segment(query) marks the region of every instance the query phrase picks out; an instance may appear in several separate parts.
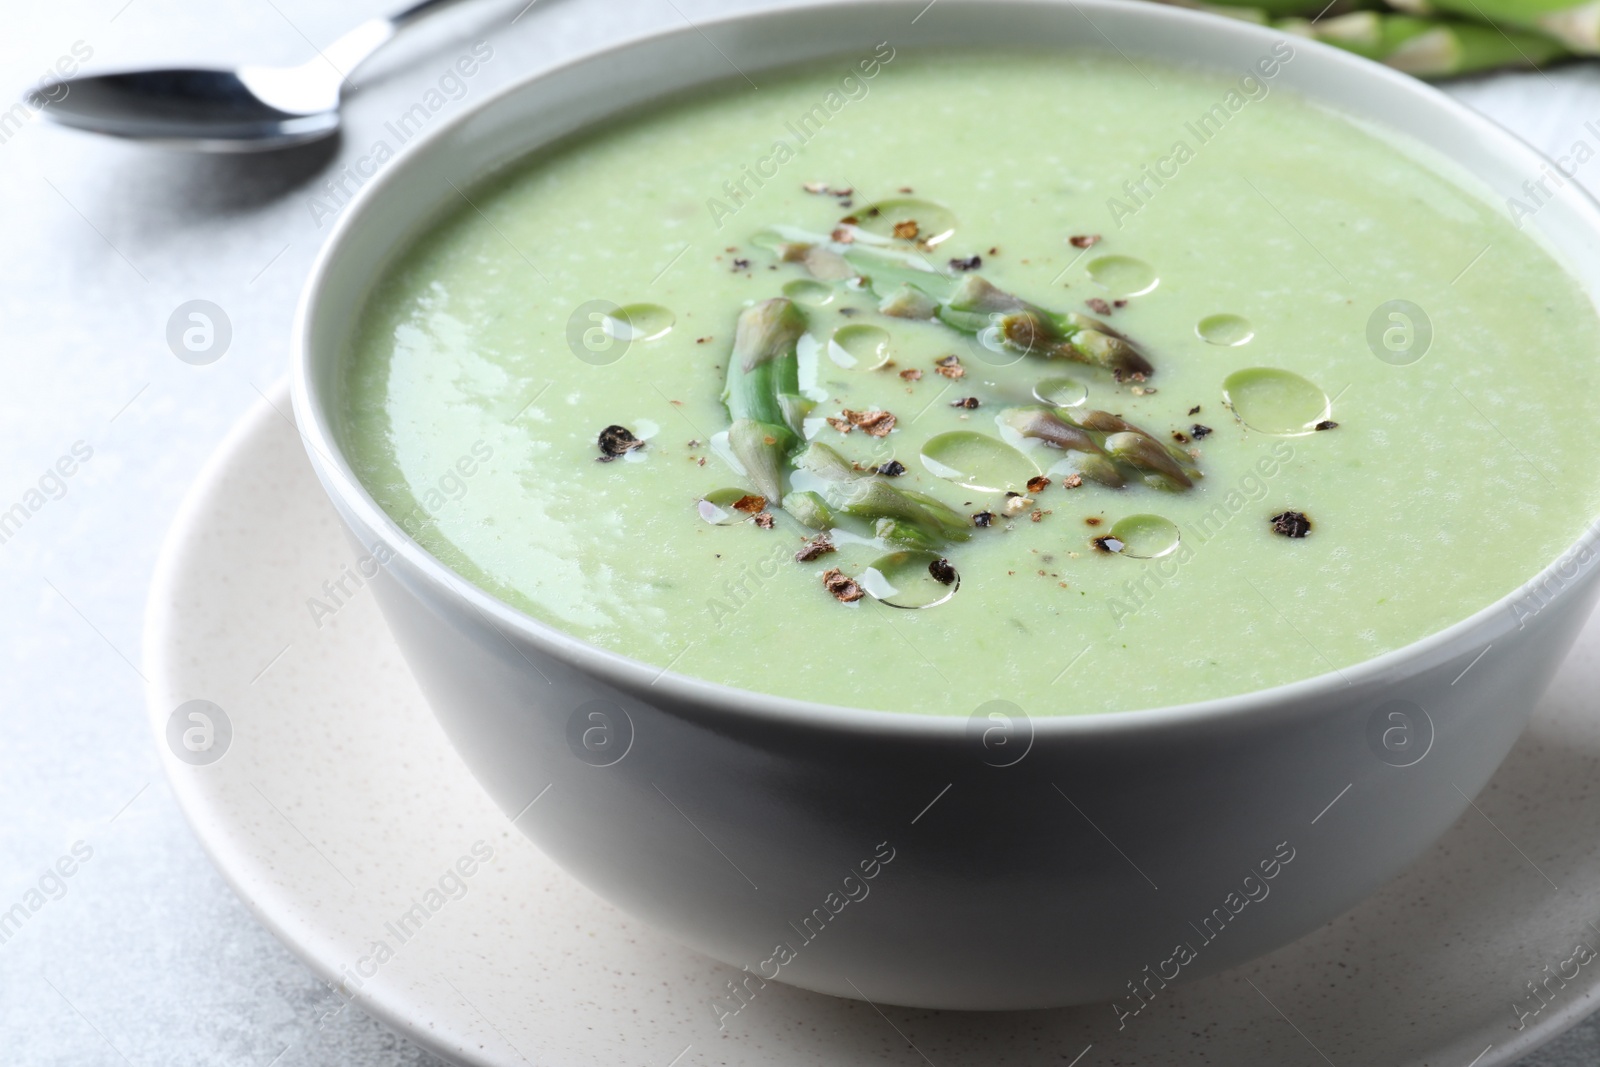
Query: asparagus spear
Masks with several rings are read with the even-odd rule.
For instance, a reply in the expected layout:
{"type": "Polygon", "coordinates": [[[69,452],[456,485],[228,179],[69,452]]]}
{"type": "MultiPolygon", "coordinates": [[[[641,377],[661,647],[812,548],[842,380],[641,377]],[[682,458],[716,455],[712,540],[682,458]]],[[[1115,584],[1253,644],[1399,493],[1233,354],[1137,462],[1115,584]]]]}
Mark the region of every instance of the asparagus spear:
{"type": "Polygon", "coordinates": [[[936,548],[949,542],[967,540],[972,534],[965,518],[934,498],[914,491],[898,489],[880,478],[866,478],[852,485],[842,496],[839,510],[853,516],[875,522],[875,531],[878,536],[909,547],[936,548]]]}
{"type": "Polygon", "coordinates": [[[886,315],[915,319],[935,318],[955,329],[973,336],[993,327],[1002,345],[1022,353],[1069,360],[1104,367],[1120,377],[1130,375],[1149,376],[1154,367],[1122,334],[1100,320],[1074,313],[1055,313],[1025,301],[992,285],[980,276],[967,274],[958,285],[932,267],[923,256],[894,249],[862,244],[849,244],[841,256],[815,243],[797,240],[780,246],[780,259],[802,263],[819,280],[840,281],[840,262],[856,269],[880,300],[879,310],[886,315]]]}
{"type": "Polygon", "coordinates": [[[833,482],[857,480],[863,474],[832,447],[819,441],[812,441],[794,457],[793,462],[796,467],[810,472],[827,481],[833,482]]]}
{"type": "MultiPolygon", "coordinates": [[[[1281,17],[1314,17],[1328,8],[1328,0],[1162,0],[1169,4],[1262,23],[1281,17]]],[[[1333,14],[1356,5],[1354,0],[1338,0],[1328,12],[1333,14]]]]}
{"type": "Polygon", "coordinates": [[[739,316],[722,399],[732,420],[749,419],[764,423],[786,425],[795,434],[801,433],[801,425],[789,422],[793,412],[787,409],[783,397],[799,398],[798,367],[795,345],[807,326],[804,314],[788,299],[773,298],[748,307],[739,316]]]}
{"type": "Polygon", "coordinates": [[[809,491],[789,493],[782,501],[783,510],[803,525],[811,529],[824,531],[832,529],[836,524],[835,517],[831,509],[819,494],[809,491]]]}
{"type": "Polygon", "coordinates": [[[885,517],[877,520],[874,527],[874,535],[882,541],[905,548],[936,552],[942,550],[946,543],[942,536],[925,527],[910,523],[903,520],[885,517]]]}
{"type": "Polygon", "coordinates": [[[796,342],[807,326],[804,316],[788,299],[774,298],[749,307],[739,316],[723,399],[733,423],[728,432],[729,448],[744,466],[755,490],[772,501],[781,500],[789,453],[800,441],[806,402],[799,392],[796,342]]]}
{"type": "MultiPolygon", "coordinates": [[[[1581,55],[1600,55],[1600,14],[1591,3],[1568,0],[1415,0],[1415,3],[1395,2],[1391,5],[1417,17],[1426,17],[1441,13],[1465,19],[1467,25],[1484,22],[1512,38],[1513,47],[1507,50],[1502,40],[1499,64],[1514,63],[1537,65],[1560,55],[1562,50],[1581,55]],[[1561,47],[1554,54],[1540,55],[1541,38],[1553,38],[1561,47]]],[[[1483,46],[1492,50],[1494,46],[1487,34],[1482,34],[1483,46]]]]}
{"type": "Polygon", "coordinates": [[[1192,487],[1198,472],[1188,455],[1167,446],[1146,431],[1112,414],[1091,410],[1079,422],[1057,410],[1040,406],[1009,408],[1000,415],[1004,423],[1023,436],[1040,440],[1055,448],[1082,453],[1078,468],[1081,475],[1116,489],[1136,477],[1157,488],[1179,491],[1192,487]]]}
{"type": "Polygon", "coordinates": [[[728,431],[728,442],[730,449],[743,465],[755,491],[770,501],[777,501],[783,498],[789,446],[793,441],[793,435],[787,427],[746,418],[735,420],[728,431]]]}
{"type": "Polygon", "coordinates": [[[938,316],[940,308],[939,302],[926,292],[911,284],[902,284],[882,298],[879,305],[879,312],[894,317],[912,319],[932,319],[938,316]]]}
{"type": "Polygon", "coordinates": [[[980,276],[968,273],[945,300],[938,302],[916,282],[904,282],[881,295],[880,310],[887,314],[918,318],[932,314],[947,326],[972,335],[994,326],[1003,345],[1016,351],[1054,359],[1065,359],[1103,367],[1118,375],[1151,375],[1155,369],[1124,336],[1102,321],[1077,313],[1054,313],[997,288],[980,276]]]}
{"type": "Polygon", "coordinates": [[[1120,377],[1128,375],[1149,376],[1155,369],[1125,336],[1098,319],[1075,313],[1054,313],[997,288],[979,275],[967,275],[948,298],[940,303],[915,285],[904,283],[885,295],[879,310],[886,314],[912,318],[934,317],[956,330],[975,335],[992,326],[1003,345],[1025,355],[1032,354],[1051,359],[1064,359],[1104,367],[1120,377]]]}
{"type": "MultiPolygon", "coordinates": [[[[1600,54],[1600,9],[1588,14],[1588,26],[1571,26],[1573,34],[1562,39],[1554,27],[1534,27],[1544,32],[1526,32],[1515,22],[1494,17],[1494,25],[1438,17],[1360,11],[1312,22],[1301,19],[1282,19],[1274,24],[1285,31],[1331,44],[1419,77],[1437,78],[1505,67],[1539,66],[1574,51],[1600,54]]],[[[1474,15],[1478,0],[1465,0],[1457,10],[1459,14],[1474,15]]]]}
{"type": "Polygon", "coordinates": [[[1442,78],[1505,67],[1537,67],[1572,54],[1600,54],[1600,10],[1586,0],[1386,0],[1399,14],[1370,10],[1371,0],[1338,0],[1330,7],[1322,0],[1162,0],[1172,4],[1253,22],[1333,45],[1423,78],[1442,78]]]}

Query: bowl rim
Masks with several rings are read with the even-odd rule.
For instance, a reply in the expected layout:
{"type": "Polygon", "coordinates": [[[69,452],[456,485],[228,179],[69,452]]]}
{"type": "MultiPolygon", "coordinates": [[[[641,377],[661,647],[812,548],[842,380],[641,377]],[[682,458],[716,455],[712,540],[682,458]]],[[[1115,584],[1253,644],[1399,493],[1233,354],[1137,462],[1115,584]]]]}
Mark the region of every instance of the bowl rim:
{"type": "MultiPolygon", "coordinates": [[[[633,35],[513,80],[412,139],[350,199],[319,251],[297,301],[291,337],[290,392],[300,436],[324,490],[395,553],[385,569],[401,559],[438,594],[471,609],[505,638],[517,638],[638,700],[643,692],[660,694],[660,701],[740,721],[848,734],[948,739],[966,734],[972,715],[870,709],[780,696],[678,673],[602,648],[531,616],[472,583],[427,551],[378,505],[349,467],[315,379],[314,320],[326,312],[319,301],[343,247],[366,221],[372,206],[413,162],[474,118],[567,71],[654,44],[705,37],[707,30],[747,27],[830,10],[856,17],[864,7],[926,13],[926,0],[803,0],[780,7],[738,13],[633,35]]],[[[1555,586],[1536,615],[1565,600],[1595,576],[1600,516],[1552,560],[1501,598],[1440,630],[1356,664],[1246,693],[1144,708],[1023,715],[1033,738],[1119,737],[1166,728],[1215,725],[1273,715],[1289,722],[1297,713],[1309,715],[1342,689],[1367,700],[1410,665],[1442,655],[1454,643],[1471,652],[1476,631],[1492,632],[1496,616],[1514,617],[1514,606],[1535,591],[1555,586]],[[1569,578],[1555,573],[1576,558],[1580,570],[1569,578]]],[[[980,9],[991,17],[1009,9],[1062,8],[1121,21],[1129,16],[1186,25],[1198,42],[1227,37],[1269,45],[1286,39],[1348,77],[1380,87],[1412,106],[1440,111],[1510,157],[1527,159],[1530,173],[1553,165],[1543,153],[1495,122],[1418,79],[1321,42],[1247,22],[1161,3],[1120,0],[934,0],[950,8],[980,9]]],[[[1600,203],[1580,185],[1571,182],[1570,204],[1600,237],[1600,203]]],[[[693,83],[708,86],[727,77],[719,72],[693,83]]],[[[1336,100],[1308,97],[1313,103],[1339,110],[1336,100]]],[[[1110,49],[1122,49],[1090,20],[1110,49]]],[[[1587,295],[1600,306],[1600,293],[1586,286],[1587,295]]],[[[1194,65],[1208,65],[1197,47],[1194,65]]]]}

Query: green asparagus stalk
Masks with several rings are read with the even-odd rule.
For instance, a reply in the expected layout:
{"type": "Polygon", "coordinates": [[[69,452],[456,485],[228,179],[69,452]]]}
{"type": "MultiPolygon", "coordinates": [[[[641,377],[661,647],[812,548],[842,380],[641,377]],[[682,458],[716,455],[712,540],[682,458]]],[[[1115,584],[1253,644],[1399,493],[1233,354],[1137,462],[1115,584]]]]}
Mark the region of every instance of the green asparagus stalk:
{"type": "Polygon", "coordinates": [[[1093,410],[1077,421],[1059,410],[1040,406],[1010,408],[1000,414],[1003,422],[1024,437],[1040,440],[1052,447],[1083,454],[1077,467],[1083,476],[1116,489],[1138,478],[1157,488],[1180,491],[1191,488],[1199,472],[1187,454],[1166,445],[1147,432],[1117,416],[1093,410]]]}
{"type": "Polygon", "coordinates": [[[798,240],[779,246],[780,259],[802,263],[819,281],[841,281],[840,263],[854,269],[880,299],[879,311],[898,318],[936,319],[956,330],[973,336],[993,327],[1002,345],[1022,354],[1073,361],[1103,367],[1118,376],[1149,376],[1155,369],[1122,334],[1100,320],[1074,313],[1054,313],[995,287],[980,276],[968,274],[958,283],[935,269],[922,254],[861,243],[848,244],[842,254],[824,247],[819,237],[815,242],[798,240]]]}
{"type": "Polygon", "coordinates": [[[1466,47],[1482,50],[1484,58],[1479,60],[1478,70],[1500,55],[1498,65],[1537,65],[1568,52],[1579,55],[1600,55],[1600,14],[1592,3],[1561,0],[1416,0],[1415,4],[1396,1],[1391,5],[1423,19],[1440,14],[1459,16],[1466,23],[1448,23],[1455,27],[1485,23],[1497,36],[1503,31],[1512,41],[1501,40],[1498,53],[1494,40],[1485,32],[1466,47]],[[1555,52],[1541,56],[1539,49],[1549,46],[1545,39],[1553,39],[1559,46],[1555,52]]]}
{"type": "Polygon", "coordinates": [[[782,501],[783,510],[803,525],[811,529],[824,531],[832,529],[836,524],[835,516],[832,510],[819,494],[809,491],[789,493],[782,501]]]}
{"type": "Polygon", "coordinates": [[[1177,461],[1169,450],[1144,433],[1125,433],[1110,434],[1104,441],[1105,452],[1112,458],[1147,473],[1147,481],[1159,482],[1160,487],[1178,490],[1191,488],[1194,483],[1185,466],[1177,461]]]}
{"type": "Polygon", "coordinates": [[[1508,67],[1536,67],[1573,55],[1600,55],[1600,12],[1590,0],[1386,0],[1398,14],[1373,9],[1373,0],[1336,0],[1330,7],[1325,0],[1161,0],[1163,2],[1274,27],[1293,34],[1333,45],[1423,78],[1443,78],[1508,67]]]}
{"type": "Polygon", "coordinates": [[[1070,360],[1100,366],[1120,375],[1149,376],[1155,369],[1121,334],[1097,319],[1075,313],[1057,314],[1033,305],[992,285],[980,276],[968,274],[939,312],[941,322],[972,334],[992,325],[997,327],[1004,346],[1023,353],[1070,360]]]}
{"type": "Polygon", "coordinates": [[[806,328],[805,316],[789,300],[776,297],[747,308],[738,319],[723,398],[732,422],[728,435],[729,448],[745,468],[754,489],[772,502],[782,500],[789,452],[800,443],[806,402],[799,392],[796,342],[806,328]]]}
{"type": "Polygon", "coordinates": [[[735,420],[728,432],[728,442],[730,449],[743,465],[754,490],[769,501],[776,502],[783,498],[785,477],[788,467],[788,453],[793,437],[787,427],[746,418],[735,420]]]}
{"type": "Polygon", "coordinates": [[[1161,0],[1169,4],[1264,24],[1274,18],[1299,17],[1314,17],[1327,10],[1327,14],[1337,14],[1358,5],[1358,0],[1338,0],[1330,10],[1327,0],[1161,0]]]}
{"type": "MultiPolygon", "coordinates": [[[[1591,9],[1584,22],[1568,9],[1569,25],[1559,32],[1556,26],[1529,25],[1491,15],[1494,25],[1439,17],[1359,11],[1311,22],[1303,19],[1282,19],[1274,24],[1289,33],[1322,41],[1419,77],[1437,78],[1507,67],[1539,66],[1577,51],[1600,55],[1600,10],[1591,9]]],[[[1456,13],[1472,16],[1479,0],[1464,0],[1456,13]]]]}
{"type": "Polygon", "coordinates": [[[847,514],[874,522],[876,535],[908,547],[934,548],[950,542],[967,540],[972,534],[965,518],[934,498],[913,491],[897,489],[880,478],[868,478],[858,482],[842,494],[840,510],[847,514]]]}
{"type": "Polygon", "coordinates": [[[785,261],[801,263],[817,280],[830,281],[849,280],[859,273],[843,256],[821,245],[803,242],[793,242],[780,245],[778,251],[780,258],[785,261]]]}
{"type": "Polygon", "coordinates": [[[940,303],[926,292],[911,284],[902,284],[883,297],[879,305],[879,312],[894,317],[912,319],[932,319],[938,316],[940,309],[940,303]]]}
{"type": "Polygon", "coordinates": [[[906,498],[919,505],[938,523],[941,532],[948,540],[965,541],[971,536],[971,524],[968,517],[957,512],[935,497],[909,488],[896,487],[896,491],[906,498]]]}
{"type": "Polygon", "coordinates": [[[793,462],[796,467],[807,471],[826,481],[834,482],[856,480],[863,474],[832,447],[819,441],[812,441],[794,457],[793,462]]]}
{"type": "Polygon", "coordinates": [[[877,520],[874,527],[874,535],[880,540],[903,548],[935,552],[940,551],[945,547],[946,541],[941,535],[924,526],[920,526],[903,520],[884,517],[877,520]]]}
{"type": "Polygon", "coordinates": [[[801,424],[790,421],[801,404],[787,398],[800,399],[796,342],[806,329],[806,317],[790,300],[775,297],[744,309],[738,319],[733,349],[729,362],[723,399],[732,420],[750,419],[763,423],[787,426],[796,436],[802,432],[801,424]]]}

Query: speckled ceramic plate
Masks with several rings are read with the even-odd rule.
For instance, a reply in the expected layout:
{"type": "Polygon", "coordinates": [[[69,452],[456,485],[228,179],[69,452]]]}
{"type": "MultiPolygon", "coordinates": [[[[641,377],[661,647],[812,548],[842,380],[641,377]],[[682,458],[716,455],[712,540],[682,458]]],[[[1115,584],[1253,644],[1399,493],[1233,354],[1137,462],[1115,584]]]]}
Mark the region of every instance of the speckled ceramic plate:
{"type": "MultiPolygon", "coordinates": [[[[1600,708],[1600,622],[1591,624],[1517,748],[1469,813],[1409,872],[1324,929],[1251,965],[1155,996],[1138,1014],[1119,1019],[1110,1006],[989,1015],[907,1010],[828,998],[768,983],[728,1016],[730,970],[634,923],[567,877],[522,837],[478,789],[433,719],[393,645],[336,518],[310,473],[281,388],[233,432],[188,498],[169,537],[151,594],[146,636],[151,716],[178,799],[215,862],[256,915],[328,982],[325,1018],[356,1004],[441,1056],[466,1064],[636,1064],[675,1067],[709,1064],[1052,1064],[1061,1067],[1194,1063],[1478,1066],[1509,1063],[1582,1017],[1592,1006],[1600,971],[1600,708]]],[[[994,922],[1009,922],[1004,900],[994,901],[994,922]]]]}

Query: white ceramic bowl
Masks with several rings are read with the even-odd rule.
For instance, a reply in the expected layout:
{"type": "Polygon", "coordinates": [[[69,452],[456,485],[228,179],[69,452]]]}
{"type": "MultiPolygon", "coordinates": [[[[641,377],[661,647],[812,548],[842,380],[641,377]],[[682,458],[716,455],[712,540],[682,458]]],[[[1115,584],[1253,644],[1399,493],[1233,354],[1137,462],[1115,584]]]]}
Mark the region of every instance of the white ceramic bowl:
{"type": "MultiPolygon", "coordinates": [[[[294,339],[294,405],[313,465],[362,552],[392,556],[375,583],[385,615],[438,717],[485,788],[526,834],[592,890],[701,951],[752,972],[708,1011],[724,1018],[771,978],[843,996],[934,1008],[1026,1008],[1133,997],[1261,954],[1323,924],[1400,871],[1457,817],[1509,750],[1597,593],[1592,533],[1520,592],[1425,640],[1344,671],[1241,697],[1153,710],[1003,723],[863,711],[758,695],[677,675],[588,645],[520,613],[459,578],[405,535],[355,480],[332,431],[331,383],[361,303],[384,265],[475,181],[533,149],[627,107],[725,74],[706,37],[746,73],[892,41],[897,49],[953,45],[1093,48],[1244,73],[1282,37],[1259,27],[1149,3],[944,0],[919,19],[927,0],[873,0],[807,6],[710,23],[627,43],[512,87],[434,132],[369,184],[341,220],[307,284],[294,339]]],[[[1295,57],[1274,83],[1435,147],[1494,188],[1512,191],[1540,172],[1541,158],[1503,131],[1422,84],[1328,48],[1294,40],[1295,57]]],[[[1593,293],[1600,293],[1600,214],[1586,198],[1568,194],[1527,222],[1593,293]]]]}

